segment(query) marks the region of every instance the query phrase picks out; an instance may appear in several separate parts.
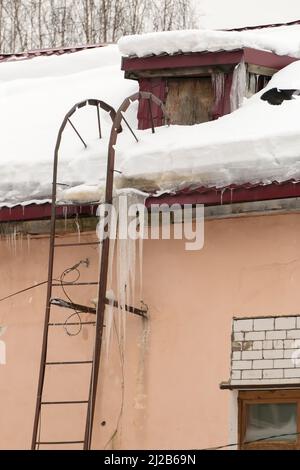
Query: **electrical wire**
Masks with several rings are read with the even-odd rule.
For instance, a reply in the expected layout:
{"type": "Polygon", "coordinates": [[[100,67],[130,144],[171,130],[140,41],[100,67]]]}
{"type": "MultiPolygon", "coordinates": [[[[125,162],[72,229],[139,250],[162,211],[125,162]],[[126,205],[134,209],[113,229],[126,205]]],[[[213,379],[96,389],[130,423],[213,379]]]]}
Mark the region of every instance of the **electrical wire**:
{"type": "MultiPolygon", "coordinates": [[[[63,292],[66,297],[72,304],[74,303],[66,290],[65,286],[69,284],[75,284],[80,278],[81,274],[79,269],[78,269],[80,265],[85,264],[87,267],[89,264],[89,259],[84,259],[86,260],[81,260],[73,266],[70,267],[64,270],[58,279],[54,279],[52,280],[60,283],[63,292]],[[65,278],[68,274],[75,272],[77,275],[75,279],[66,281],[65,278]]],[[[70,336],[77,336],[82,330],[82,320],[80,314],[80,312],[74,309],[74,313],[68,316],[64,323],[64,328],[66,333],[70,336]],[[68,323],[70,319],[74,317],[74,316],[78,316],[79,326],[78,330],[74,333],[70,332],[68,328],[68,323]]],[[[41,286],[47,284],[49,280],[45,280],[33,285],[15,292],[4,297],[0,299],[0,302],[7,300],[11,298],[20,294],[41,286]]]]}
{"type": "MultiPolygon", "coordinates": [[[[67,299],[73,304],[75,304],[66,290],[65,285],[75,284],[80,278],[81,274],[79,269],[80,265],[85,264],[88,268],[89,262],[88,258],[80,261],[71,267],[64,270],[61,275],[59,279],[61,286],[63,292],[67,299]],[[74,272],[78,275],[72,280],[65,281],[65,277],[71,273],[75,273],[74,272]]],[[[68,316],[64,323],[64,330],[68,336],[75,336],[79,335],[82,330],[82,321],[81,316],[79,311],[74,308],[74,313],[68,316]],[[69,320],[75,316],[77,316],[79,325],[78,329],[75,333],[71,332],[68,328],[68,324],[69,320]]]]}
{"type": "MultiPolygon", "coordinates": [[[[13,297],[17,295],[25,292],[40,286],[46,284],[47,284],[48,280],[46,280],[23,289],[8,295],[0,299],[0,303],[1,302],[8,299],[13,297]]],[[[57,281],[59,280],[55,279],[53,280],[57,281]]]]}
{"type": "MultiPolygon", "coordinates": [[[[82,261],[80,261],[80,262],[70,268],[68,268],[64,270],[59,279],[63,293],[72,304],[74,303],[73,301],[67,292],[63,283],[74,284],[80,279],[80,272],[78,268],[82,261]],[[74,272],[77,274],[76,278],[72,280],[65,281],[65,277],[69,274],[74,272]]],[[[75,336],[79,335],[82,330],[82,320],[79,312],[75,309],[74,308],[74,312],[67,317],[64,323],[63,327],[65,331],[68,336],[75,336]],[[77,316],[79,324],[78,330],[74,333],[69,330],[68,327],[68,322],[75,316],[77,316]]]]}
{"type": "MultiPolygon", "coordinates": [[[[273,435],[266,437],[244,442],[242,444],[243,445],[251,444],[266,441],[268,441],[272,439],[277,439],[280,437],[288,437],[300,435],[300,432],[296,432],[294,433],[287,433],[278,435],[273,435]]],[[[233,443],[214,447],[199,449],[196,449],[200,451],[209,450],[219,450],[235,446],[237,446],[241,445],[241,443],[233,443]]]]}

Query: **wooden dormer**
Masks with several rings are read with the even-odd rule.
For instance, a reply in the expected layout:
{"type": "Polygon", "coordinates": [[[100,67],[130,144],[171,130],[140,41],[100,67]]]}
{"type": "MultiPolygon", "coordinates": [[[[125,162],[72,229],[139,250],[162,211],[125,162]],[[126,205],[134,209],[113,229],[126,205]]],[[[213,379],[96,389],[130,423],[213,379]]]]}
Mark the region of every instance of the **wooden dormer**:
{"type": "MultiPolygon", "coordinates": [[[[133,57],[122,57],[122,68],[125,72],[125,78],[138,80],[140,91],[150,91],[163,101],[170,116],[172,124],[191,125],[216,119],[233,111],[232,100],[236,92],[233,83],[237,66],[245,65],[246,75],[246,86],[245,95],[249,97],[264,88],[274,73],[298,59],[287,56],[280,56],[270,52],[246,48],[230,51],[208,52],[169,55],[151,56],[141,58],[133,57]]],[[[150,127],[150,116],[148,107],[142,101],[139,106],[138,115],[139,129],[146,129],[150,127]]],[[[163,125],[161,110],[153,104],[153,113],[155,120],[155,125],[163,125]]]]}

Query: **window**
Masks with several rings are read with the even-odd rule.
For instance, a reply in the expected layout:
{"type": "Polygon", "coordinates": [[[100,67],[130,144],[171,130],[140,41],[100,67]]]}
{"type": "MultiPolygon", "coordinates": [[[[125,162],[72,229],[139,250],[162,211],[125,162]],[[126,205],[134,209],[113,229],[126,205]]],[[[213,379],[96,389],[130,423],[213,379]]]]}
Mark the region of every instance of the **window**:
{"type": "Polygon", "coordinates": [[[300,449],[300,389],[298,390],[248,391],[239,392],[239,435],[240,449],[245,450],[258,449],[281,450],[293,450],[300,449]]]}

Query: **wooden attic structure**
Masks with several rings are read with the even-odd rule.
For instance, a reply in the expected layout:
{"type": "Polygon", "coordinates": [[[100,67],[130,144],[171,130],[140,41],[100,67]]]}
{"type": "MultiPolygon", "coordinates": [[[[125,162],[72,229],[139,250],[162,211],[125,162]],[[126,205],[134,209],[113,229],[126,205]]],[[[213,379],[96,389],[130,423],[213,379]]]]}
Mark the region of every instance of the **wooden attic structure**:
{"type": "MultiPolygon", "coordinates": [[[[274,73],[298,59],[288,56],[281,56],[271,52],[247,48],[229,51],[182,53],[171,55],[163,55],[143,57],[122,57],[122,69],[125,73],[125,78],[139,80],[139,90],[151,92],[165,104],[167,113],[172,117],[171,124],[190,125],[216,119],[231,112],[231,101],[230,96],[232,91],[234,72],[238,64],[245,64],[247,89],[245,94],[249,97],[264,88],[274,73]],[[222,75],[223,83],[221,94],[218,90],[218,80],[222,75]]],[[[144,103],[140,103],[138,115],[140,129],[145,129],[150,127],[148,111],[144,103]]],[[[161,125],[164,119],[158,107],[155,111],[155,125],[161,125]]]]}

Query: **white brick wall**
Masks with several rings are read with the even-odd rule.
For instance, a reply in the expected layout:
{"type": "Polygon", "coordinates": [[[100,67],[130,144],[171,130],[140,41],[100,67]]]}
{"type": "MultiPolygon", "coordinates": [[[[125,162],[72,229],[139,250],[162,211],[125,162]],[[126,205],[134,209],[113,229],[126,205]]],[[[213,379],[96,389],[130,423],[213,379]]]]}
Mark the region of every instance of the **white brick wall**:
{"type": "Polygon", "coordinates": [[[282,330],[280,331],[274,330],[276,331],[267,331],[266,334],[266,340],[281,340],[286,339],[286,331],[282,330]]]}
{"type": "Polygon", "coordinates": [[[245,335],[245,340],[254,340],[252,341],[264,340],[265,338],[265,332],[263,331],[259,332],[246,332],[245,335]]]}
{"type": "Polygon", "coordinates": [[[284,350],[279,350],[279,349],[277,350],[264,350],[263,353],[263,358],[266,359],[283,359],[284,357],[284,350]]]}
{"type": "Polygon", "coordinates": [[[262,359],[262,350],[258,350],[256,351],[244,351],[240,354],[242,354],[242,358],[243,360],[252,359],[252,360],[257,359],[262,359]]]}
{"type": "Polygon", "coordinates": [[[296,318],[294,317],[279,317],[275,319],[275,329],[278,330],[284,330],[295,329],[296,325],[296,318]]]}
{"type": "Polygon", "coordinates": [[[264,370],[263,373],[263,378],[270,379],[279,379],[283,378],[283,369],[278,369],[274,370],[264,370]]]}
{"type": "Polygon", "coordinates": [[[234,323],[234,331],[237,332],[253,331],[253,319],[246,319],[244,320],[236,320],[234,323]]]}
{"type": "Polygon", "coordinates": [[[261,319],[254,319],[254,331],[260,331],[273,330],[274,328],[274,318],[263,318],[261,319]]]}
{"type": "Polygon", "coordinates": [[[287,339],[299,339],[300,337],[300,330],[289,330],[291,331],[287,331],[287,339]]]}
{"type": "Polygon", "coordinates": [[[261,379],[262,377],[262,371],[260,370],[245,370],[247,371],[242,371],[242,379],[261,379]]]}
{"type": "Polygon", "coordinates": [[[244,385],[257,384],[287,384],[300,383],[300,315],[298,316],[264,317],[258,317],[233,320],[231,370],[231,383],[244,385]],[[293,359],[297,353],[297,349],[299,349],[299,364],[293,359]]]}

